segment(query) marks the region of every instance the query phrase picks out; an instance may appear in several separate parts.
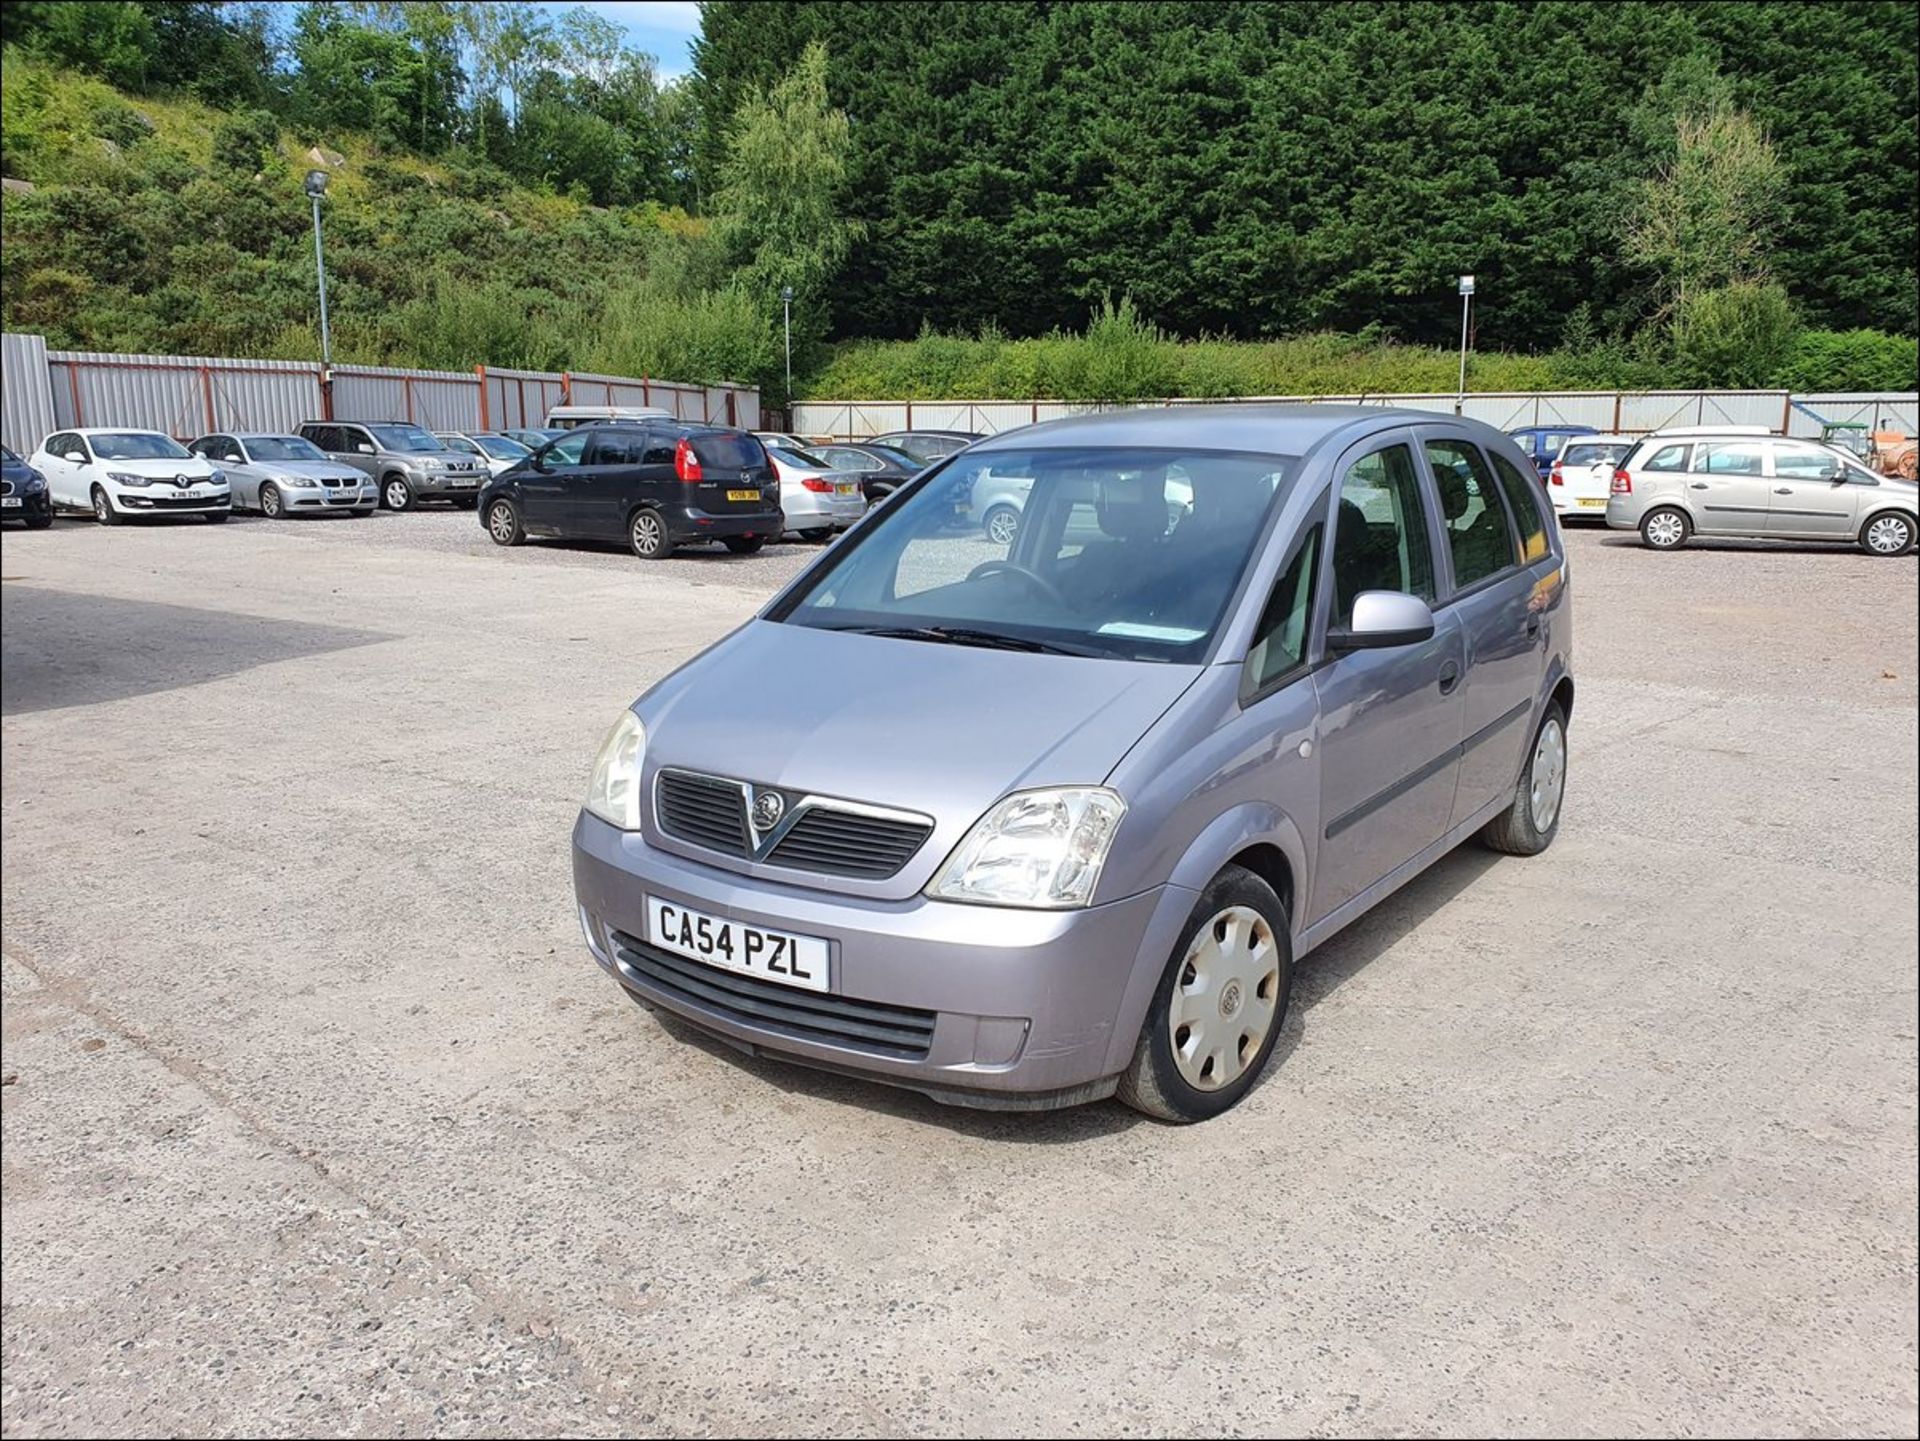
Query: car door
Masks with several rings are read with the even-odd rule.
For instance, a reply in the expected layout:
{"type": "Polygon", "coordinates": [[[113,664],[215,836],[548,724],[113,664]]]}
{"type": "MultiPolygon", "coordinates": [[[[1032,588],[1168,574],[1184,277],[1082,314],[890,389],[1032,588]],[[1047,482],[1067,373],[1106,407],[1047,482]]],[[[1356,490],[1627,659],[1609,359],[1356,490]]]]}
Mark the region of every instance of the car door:
{"type": "Polygon", "coordinates": [[[1859,501],[1865,487],[1849,483],[1849,468],[1831,451],[1808,442],[1779,440],[1768,443],[1772,466],[1772,486],[1766,533],[1784,537],[1836,540],[1852,540],[1859,527],[1859,501]]]}
{"type": "Polygon", "coordinates": [[[580,482],[582,458],[592,431],[584,429],[574,431],[538,450],[518,481],[523,525],[534,533],[558,536],[582,535],[578,518],[581,507],[571,488],[580,482]]]}
{"type": "Polygon", "coordinates": [[[246,461],[229,458],[244,456],[244,451],[235,437],[224,434],[213,434],[195,441],[187,448],[219,469],[227,476],[233,504],[251,507],[257,504],[259,474],[246,461]]]}
{"type": "Polygon", "coordinates": [[[381,471],[380,448],[373,435],[361,426],[343,424],[336,428],[341,449],[335,458],[378,480],[381,471]]]}
{"type": "Polygon", "coordinates": [[[1694,512],[1696,533],[1703,535],[1759,536],[1765,534],[1771,502],[1771,482],[1766,473],[1766,443],[1756,439],[1705,440],[1695,444],[1688,489],[1694,512]]]}
{"type": "Polygon", "coordinates": [[[1434,604],[1437,596],[1431,505],[1416,462],[1414,433],[1400,430],[1343,457],[1325,580],[1332,600],[1327,610],[1328,660],[1313,673],[1320,714],[1321,836],[1306,920],[1315,923],[1349,902],[1446,834],[1456,787],[1462,722],[1463,643],[1454,611],[1437,612],[1434,635],[1426,641],[1392,648],[1339,651],[1331,638],[1350,622],[1355,600],[1365,590],[1404,591],[1434,604]]]}
{"type": "Polygon", "coordinates": [[[570,483],[572,510],[580,534],[604,538],[620,538],[626,535],[628,517],[636,503],[646,499],[657,504],[669,498],[666,487],[677,484],[673,467],[674,439],[670,435],[638,426],[599,427],[589,432],[590,437],[578,475],[570,483]]]}
{"type": "Polygon", "coordinates": [[[1510,794],[1519,769],[1543,675],[1546,623],[1535,601],[1538,581],[1557,566],[1540,513],[1522,476],[1501,485],[1486,454],[1471,440],[1442,426],[1425,429],[1422,449],[1431,474],[1442,525],[1446,596],[1444,608],[1457,616],[1463,649],[1461,766],[1449,824],[1458,826],[1487,805],[1510,794]],[[1511,491],[1527,514],[1516,519],[1511,491]]]}
{"type": "Polygon", "coordinates": [[[48,478],[49,496],[55,505],[84,506],[91,504],[81,467],[66,458],[71,453],[85,453],[85,448],[79,436],[71,432],[61,432],[48,437],[39,456],[35,458],[35,464],[48,478]]]}

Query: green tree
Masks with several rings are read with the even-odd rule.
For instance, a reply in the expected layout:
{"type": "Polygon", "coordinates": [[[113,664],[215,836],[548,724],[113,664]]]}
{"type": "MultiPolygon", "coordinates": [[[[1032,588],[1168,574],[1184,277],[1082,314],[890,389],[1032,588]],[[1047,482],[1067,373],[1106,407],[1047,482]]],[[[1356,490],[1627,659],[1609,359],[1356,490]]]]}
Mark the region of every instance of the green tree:
{"type": "Polygon", "coordinates": [[[1776,283],[1740,278],[1718,288],[1689,290],[1677,303],[1673,319],[1673,346],[1684,384],[1754,388],[1779,384],[1794,353],[1799,324],[1785,290],[1776,283]]]}
{"type": "Polygon", "coordinates": [[[30,53],[95,74],[122,89],[144,90],[157,49],[157,38],[146,7],[136,3],[109,3],[105,0],[15,0],[0,8],[0,39],[24,45],[30,53]]]}

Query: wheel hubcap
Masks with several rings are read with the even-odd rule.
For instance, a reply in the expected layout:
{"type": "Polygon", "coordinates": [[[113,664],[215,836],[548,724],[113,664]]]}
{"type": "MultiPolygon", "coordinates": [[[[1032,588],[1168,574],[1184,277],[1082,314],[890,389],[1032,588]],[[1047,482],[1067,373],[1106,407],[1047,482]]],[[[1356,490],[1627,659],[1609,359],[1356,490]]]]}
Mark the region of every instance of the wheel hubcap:
{"type": "Polygon", "coordinates": [[[1656,545],[1667,546],[1678,544],[1682,535],[1682,526],[1678,517],[1669,514],[1656,517],[1649,524],[1648,531],[1649,537],[1656,545]]]}
{"type": "Polygon", "coordinates": [[[266,515],[272,517],[278,514],[280,506],[279,498],[275,489],[269,488],[262,492],[262,508],[266,515]]]}
{"type": "Polygon", "coordinates": [[[1566,748],[1563,730],[1557,720],[1551,720],[1542,728],[1530,770],[1530,811],[1535,831],[1544,835],[1554,824],[1563,797],[1566,762],[1566,748]]]}
{"type": "Polygon", "coordinates": [[[996,544],[1009,545],[1013,541],[1017,526],[1016,522],[1011,516],[1002,515],[995,517],[990,528],[990,537],[996,544]]]}
{"type": "Polygon", "coordinates": [[[649,515],[643,515],[635,520],[633,530],[636,547],[642,550],[652,550],[657,543],[659,534],[658,522],[649,515]]]}
{"type": "Polygon", "coordinates": [[[1895,518],[1887,517],[1875,522],[1868,530],[1868,546],[1878,552],[1888,554],[1897,554],[1905,549],[1909,541],[1908,528],[1905,523],[1895,518]]]}
{"type": "Polygon", "coordinates": [[[387,502],[390,508],[401,509],[405,507],[408,493],[405,486],[397,481],[388,485],[386,492],[387,502]]]}
{"type": "Polygon", "coordinates": [[[1197,932],[1182,962],[1169,1007],[1169,1033],[1174,1060],[1183,1079],[1198,1090],[1215,1091],[1239,1079],[1265,1046],[1276,1013],[1279,982],[1279,947],[1266,919],[1253,909],[1239,905],[1222,910],[1197,932]]]}
{"type": "Polygon", "coordinates": [[[96,516],[102,520],[106,519],[109,513],[109,506],[103,494],[96,494],[94,503],[96,516]]]}
{"type": "Polygon", "coordinates": [[[513,518],[510,510],[505,505],[494,507],[490,517],[492,534],[499,541],[504,543],[512,539],[513,527],[513,518]]]}

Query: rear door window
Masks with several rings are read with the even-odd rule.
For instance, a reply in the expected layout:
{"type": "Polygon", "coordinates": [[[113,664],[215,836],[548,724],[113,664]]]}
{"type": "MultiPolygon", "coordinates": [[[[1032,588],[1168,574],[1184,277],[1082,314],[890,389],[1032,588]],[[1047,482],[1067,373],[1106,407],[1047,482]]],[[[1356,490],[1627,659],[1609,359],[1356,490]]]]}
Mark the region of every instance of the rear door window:
{"type": "Polygon", "coordinates": [[[1708,442],[1697,446],[1693,470],[1710,474],[1734,476],[1762,476],[1765,446],[1756,442],[1740,441],[1736,442],[1708,442]]]}
{"type": "Polygon", "coordinates": [[[1504,504],[1497,492],[1493,476],[1477,447],[1463,441],[1445,439],[1428,441],[1424,449],[1433,472],[1454,569],[1455,590],[1465,590],[1515,564],[1517,555],[1504,504]]]}
{"type": "Polygon", "coordinates": [[[598,429],[587,432],[592,437],[585,453],[584,464],[591,466],[634,466],[642,463],[646,448],[645,432],[635,429],[598,429]]]}

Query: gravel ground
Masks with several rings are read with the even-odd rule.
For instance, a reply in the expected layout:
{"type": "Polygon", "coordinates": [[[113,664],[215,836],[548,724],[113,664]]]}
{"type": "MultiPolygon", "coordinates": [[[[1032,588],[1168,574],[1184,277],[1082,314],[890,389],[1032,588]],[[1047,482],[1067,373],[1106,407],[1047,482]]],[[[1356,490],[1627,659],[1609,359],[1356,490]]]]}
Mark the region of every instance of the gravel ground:
{"type": "Polygon", "coordinates": [[[1462,849],[1304,962],[1276,1066],[1235,1113],[1196,1129],[1156,1127],[1111,1104],[1040,1117],[955,1112],[895,1091],[739,1057],[666,1028],[618,996],[585,954],[571,910],[567,837],[591,753],[619,706],[749,613],[815,551],[797,546],[644,565],[623,553],[543,544],[499,552],[468,512],[7,534],[0,546],[0,819],[4,825],[4,1283],[0,1427],[8,1436],[133,1434],[1438,1433],[1909,1434],[1920,1424],[1916,1398],[1916,566],[1837,550],[1722,544],[1659,557],[1601,531],[1573,535],[1579,681],[1566,819],[1554,849],[1531,862],[1462,849]]]}

